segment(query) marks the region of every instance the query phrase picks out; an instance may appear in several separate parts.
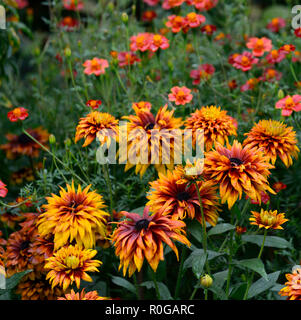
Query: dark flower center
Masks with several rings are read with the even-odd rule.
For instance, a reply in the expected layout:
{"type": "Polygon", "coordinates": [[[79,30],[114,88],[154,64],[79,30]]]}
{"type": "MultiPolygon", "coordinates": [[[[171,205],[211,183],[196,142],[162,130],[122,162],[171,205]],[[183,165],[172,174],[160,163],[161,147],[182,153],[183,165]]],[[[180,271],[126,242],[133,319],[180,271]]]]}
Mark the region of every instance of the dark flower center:
{"type": "Polygon", "coordinates": [[[25,145],[29,144],[33,142],[33,140],[24,133],[18,136],[18,142],[21,144],[25,145]]]}
{"type": "Polygon", "coordinates": [[[76,209],[78,208],[76,207],[78,207],[80,203],[79,203],[75,200],[71,200],[70,205],[71,208],[76,209]]]}
{"type": "Polygon", "coordinates": [[[154,128],[155,124],[153,123],[149,123],[145,128],[146,131],[151,130],[154,128]]]}
{"type": "Polygon", "coordinates": [[[141,231],[143,229],[147,230],[148,226],[150,222],[150,221],[146,219],[142,219],[142,220],[137,221],[135,225],[135,227],[137,231],[141,231]]]}
{"type": "Polygon", "coordinates": [[[235,158],[231,158],[229,159],[230,161],[232,166],[238,166],[244,163],[243,162],[241,159],[235,158]]]}
{"type": "Polygon", "coordinates": [[[177,194],[176,198],[180,201],[188,201],[186,200],[190,199],[190,194],[188,192],[184,191],[185,192],[181,192],[177,194]]]}
{"type": "Polygon", "coordinates": [[[28,248],[29,248],[30,242],[29,240],[26,240],[22,242],[20,246],[20,250],[22,251],[28,248]]]}

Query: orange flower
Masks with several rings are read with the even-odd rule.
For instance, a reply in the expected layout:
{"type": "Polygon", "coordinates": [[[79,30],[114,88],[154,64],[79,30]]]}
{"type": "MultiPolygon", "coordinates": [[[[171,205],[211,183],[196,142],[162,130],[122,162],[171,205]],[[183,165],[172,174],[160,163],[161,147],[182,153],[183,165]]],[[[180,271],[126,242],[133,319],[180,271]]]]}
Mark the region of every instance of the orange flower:
{"type": "Polygon", "coordinates": [[[206,35],[211,35],[217,30],[216,26],[212,25],[205,25],[201,28],[201,32],[206,33],[206,35]]]}
{"type": "Polygon", "coordinates": [[[275,195],[275,193],[269,186],[267,178],[270,174],[269,168],[270,169],[275,167],[268,162],[268,157],[264,156],[261,150],[247,146],[243,148],[237,140],[234,140],[233,145],[228,149],[220,145],[216,146],[216,151],[211,151],[206,154],[204,168],[204,173],[207,178],[212,180],[220,185],[219,189],[222,203],[227,202],[229,209],[233,206],[237,199],[241,199],[242,193],[244,192],[253,200],[255,200],[261,203],[261,191],[268,191],[275,195]]]}
{"type": "Polygon", "coordinates": [[[277,18],[274,18],[268,23],[267,28],[273,32],[277,33],[281,29],[285,27],[286,23],[284,19],[280,17],[275,17],[277,18]]]}
{"type": "Polygon", "coordinates": [[[186,129],[192,129],[193,139],[193,146],[196,142],[195,134],[196,130],[200,129],[204,131],[204,138],[205,148],[208,152],[215,144],[217,142],[224,145],[225,141],[228,145],[228,136],[233,135],[237,136],[236,128],[233,121],[233,118],[227,115],[227,111],[223,110],[219,107],[213,106],[207,106],[197,110],[191,114],[189,118],[186,119],[185,124],[186,129]]]}
{"type": "Polygon", "coordinates": [[[54,253],[53,256],[47,259],[45,265],[45,270],[50,270],[45,278],[52,284],[52,288],[58,285],[63,288],[64,291],[71,285],[75,282],[77,288],[79,288],[81,280],[92,282],[92,278],[86,272],[98,272],[97,268],[103,263],[98,260],[91,260],[97,254],[97,250],[87,249],[82,249],[77,246],[70,245],[67,247],[63,247],[54,253]]]}
{"type": "Polygon", "coordinates": [[[75,293],[73,289],[71,289],[71,292],[66,294],[65,293],[65,297],[60,297],[56,300],[110,300],[110,298],[104,297],[100,297],[96,291],[85,292],[85,288],[80,292],[75,293]]]}
{"type": "Polygon", "coordinates": [[[192,0],[192,5],[194,5],[196,9],[200,10],[201,11],[207,11],[211,9],[217,5],[218,1],[219,0],[192,0]]]}
{"type": "Polygon", "coordinates": [[[86,104],[86,105],[90,107],[94,110],[99,108],[99,107],[102,103],[102,101],[100,100],[88,100],[86,104]]]}
{"type": "Polygon", "coordinates": [[[11,122],[15,122],[19,120],[25,120],[28,116],[28,110],[22,107],[20,107],[13,109],[14,110],[8,112],[7,116],[8,118],[11,122]]]}
{"type": "Polygon", "coordinates": [[[250,38],[249,38],[246,47],[253,50],[252,52],[253,56],[259,57],[264,55],[263,54],[266,52],[270,52],[272,48],[272,41],[269,39],[265,37],[260,38],[252,37],[250,38]]]}
{"type": "Polygon", "coordinates": [[[293,162],[291,157],[299,158],[298,157],[299,148],[297,146],[296,132],[293,131],[293,127],[287,127],[287,125],[282,122],[271,120],[262,120],[255,124],[249,133],[244,133],[247,137],[243,144],[244,146],[248,146],[251,148],[256,147],[261,149],[269,160],[273,163],[274,165],[278,156],[287,167],[291,166],[293,162]]]}
{"type": "Polygon", "coordinates": [[[168,17],[168,21],[165,23],[166,27],[171,28],[171,29],[173,33],[177,33],[181,31],[182,29],[186,27],[186,21],[184,17],[173,15],[169,16],[168,17]]]}
{"type": "Polygon", "coordinates": [[[118,226],[113,233],[112,238],[115,248],[115,253],[120,259],[119,271],[123,267],[123,275],[126,276],[127,268],[130,278],[136,270],[140,271],[142,267],[145,257],[148,262],[155,273],[156,271],[160,260],[164,260],[163,249],[163,241],[175,252],[178,260],[178,251],[172,240],[176,240],[190,247],[190,243],[186,238],[184,229],[186,225],[184,222],[172,219],[171,216],[163,216],[158,213],[149,216],[149,207],[145,207],[142,218],[138,213],[121,212],[124,216],[131,220],[125,220],[118,222],[118,226]]]}
{"type": "MultiPolygon", "coordinates": [[[[187,183],[183,180],[178,167],[174,172],[168,171],[166,175],[160,174],[158,179],[150,183],[151,188],[147,197],[149,201],[147,204],[153,212],[164,215],[170,215],[177,219],[183,219],[187,217],[191,219],[197,219],[202,225],[202,216],[197,191],[194,184],[192,184],[187,188],[187,183]]],[[[219,208],[218,197],[216,193],[216,188],[211,181],[197,181],[202,201],[202,204],[205,220],[213,226],[217,223],[219,208]]]]}
{"type": "Polygon", "coordinates": [[[267,211],[263,209],[262,208],[260,212],[252,211],[251,212],[253,216],[248,219],[252,222],[249,223],[252,225],[256,225],[260,228],[270,229],[284,229],[280,226],[284,223],[288,221],[288,219],[285,219],[285,213],[278,213],[277,210],[271,210],[267,211]]]}
{"type": "Polygon", "coordinates": [[[277,182],[272,185],[274,186],[272,186],[276,193],[280,192],[282,190],[286,189],[287,187],[288,186],[280,181],[277,182]]]}
{"type": "Polygon", "coordinates": [[[96,57],[95,57],[91,60],[86,60],[83,64],[83,65],[85,68],[84,73],[88,75],[94,74],[97,76],[98,76],[105,73],[105,68],[108,68],[109,66],[108,61],[104,59],[100,59],[96,57]]]}
{"type": "Polygon", "coordinates": [[[164,0],[163,4],[162,5],[163,8],[167,10],[175,7],[180,6],[184,3],[185,0],[164,0]]]}
{"type": "Polygon", "coordinates": [[[150,110],[152,106],[153,105],[149,102],[145,101],[142,101],[138,102],[134,102],[132,105],[132,107],[135,111],[135,108],[133,107],[135,107],[140,110],[147,109],[145,110],[150,110]]]}
{"type": "Polygon", "coordinates": [[[193,98],[192,93],[191,95],[191,90],[186,87],[185,86],[181,87],[176,86],[176,87],[171,88],[171,94],[168,95],[169,101],[174,101],[176,105],[184,105],[190,102],[193,98]]]}
{"type": "Polygon", "coordinates": [[[236,234],[240,235],[246,232],[247,228],[246,230],[246,227],[238,226],[236,226],[235,230],[236,234]]]}
{"type": "MultiPolygon", "coordinates": [[[[40,146],[24,133],[20,134],[21,135],[7,134],[6,136],[8,143],[0,146],[0,150],[5,150],[7,159],[15,159],[17,156],[24,155],[31,157],[39,157],[40,146]]],[[[33,137],[41,144],[45,146],[48,141],[49,134],[48,134],[47,130],[42,129],[42,127],[39,127],[35,129],[28,129],[27,132],[33,137]]]]}
{"type": "Polygon", "coordinates": [[[282,296],[287,296],[287,300],[301,300],[301,267],[296,265],[293,269],[291,275],[290,273],[285,275],[287,280],[289,280],[285,283],[285,287],[280,290],[279,294],[282,296]]]}
{"type": "Polygon", "coordinates": [[[63,0],[63,5],[65,9],[74,11],[78,11],[82,10],[84,6],[83,1],[79,0],[63,0]]]}
{"type": "Polygon", "coordinates": [[[75,142],[76,143],[83,138],[85,139],[83,146],[84,147],[92,143],[93,140],[97,137],[102,144],[107,142],[109,146],[112,139],[117,139],[118,131],[117,125],[119,121],[113,116],[108,113],[102,113],[98,111],[93,111],[86,116],[80,119],[79,123],[76,129],[75,142]]]}

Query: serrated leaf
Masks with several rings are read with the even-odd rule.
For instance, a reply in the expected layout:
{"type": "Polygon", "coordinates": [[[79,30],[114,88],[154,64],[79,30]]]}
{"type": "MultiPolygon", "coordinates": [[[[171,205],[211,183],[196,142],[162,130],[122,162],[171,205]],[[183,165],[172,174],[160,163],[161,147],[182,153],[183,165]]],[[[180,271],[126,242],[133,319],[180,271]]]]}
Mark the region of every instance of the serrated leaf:
{"type": "Polygon", "coordinates": [[[235,229],[235,226],[227,223],[221,223],[223,224],[219,224],[214,227],[213,228],[209,230],[208,235],[209,236],[210,236],[223,233],[228,231],[231,230],[235,229]]]}
{"type": "Polygon", "coordinates": [[[115,284],[124,288],[135,294],[136,292],[135,286],[127,280],[123,278],[115,276],[112,277],[112,282],[115,284]]]}
{"type": "MultiPolygon", "coordinates": [[[[282,248],[280,249],[286,248],[290,248],[293,246],[288,241],[282,238],[274,236],[267,236],[265,240],[265,242],[264,246],[267,247],[282,248]]],[[[242,241],[246,242],[250,242],[255,244],[261,247],[263,240],[264,235],[242,235],[242,241]]]]}
{"type": "Polygon", "coordinates": [[[255,258],[251,259],[247,259],[233,262],[238,266],[241,267],[245,267],[254,271],[261,275],[263,278],[267,280],[268,279],[267,276],[263,262],[259,259],[258,258],[255,258]]]}
{"type": "Polygon", "coordinates": [[[252,284],[249,290],[248,295],[248,299],[252,298],[271,288],[275,285],[280,273],[280,271],[276,271],[276,272],[268,274],[267,276],[267,280],[263,278],[261,278],[252,284]]]}

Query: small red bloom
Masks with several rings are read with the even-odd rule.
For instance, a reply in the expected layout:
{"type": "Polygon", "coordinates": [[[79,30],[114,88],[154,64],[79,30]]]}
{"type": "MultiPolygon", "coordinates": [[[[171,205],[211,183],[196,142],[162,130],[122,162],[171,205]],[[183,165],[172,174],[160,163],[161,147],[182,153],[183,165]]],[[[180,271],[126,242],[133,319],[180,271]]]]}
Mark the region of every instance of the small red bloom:
{"type": "Polygon", "coordinates": [[[172,15],[170,16],[168,16],[168,21],[165,23],[166,27],[171,28],[171,29],[173,33],[177,33],[181,31],[183,29],[185,29],[186,25],[186,19],[180,16],[172,15]]]}
{"type": "Polygon", "coordinates": [[[149,22],[150,22],[157,17],[157,15],[155,11],[151,10],[146,10],[148,11],[144,11],[142,15],[142,21],[149,22]]]}
{"type": "Polygon", "coordinates": [[[192,13],[188,13],[185,18],[186,21],[186,25],[191,28],[195,28],[198,27],[206,21],[206,17],[200,14],[196,14],[195,12],[190,12],[192,13]]]}
{"type": "Polygon", "coordinates": [[[2,198],[6,197],[8,191],[5,184],[0,180],[0,197],[4,197],[2,198]]]}
{"type": "Polygon", "coordinates": [[[233,89],[237,88],[237,83],[235,79],[228,81],[228,86],[230,90],[235,90],[233,89]]]}
{"type": "Polygon", "coordinates": [[[94,74],[97,76],[98,76],[105,73],[105,68],[109,67],[108,61],[104,59],[100,59],[95,57],[91,60],[86,60],[83,64],[83,65],[85,68],[84,73],[88,75],[94,74]]]}
{"type": "Polygon", "coordinates": [[[25,120],[28,116],[28,110],[22,107],[20,107],[13,109],[14,110],[8,112],[7,116],[8,118],[11,122],[15,122],[19,120],[25,120]]]}
{"type": "Polygon", "coordinates": [[[270,52],[272,48],[272,41],[269,39],[265,37],[259,38],[255,37],[250,37],[252,38],[249,38],[246,47],[253,50],[252,53],[253,55],[258,57],[263,56],[264,53],[266,52],[270,52]]]}
{"type": "Polygon", "coordinates": [[[123,68],[124,67],[129,65],[133,65],[135,62],[139,62],[141,61],[136,54],[135,54],[131,52],[119,52],[117,58],[119,63],[119,67],[123,68]]]}
{"type": "Polygon", "coordinates": [[[286,24],[285,20],[283,18],[277,17],[270,20],[272,21],[268,23],[267,28],[268,29],[273,32],[278,33],[280,29],[284,28],[286,24]]]}
{"type": "Polygon", "coordinates": [[[190,102],[193,98],[192,93],[191,95],[191,90],[186,87],[180,87],[176,86],[171,89],[171,94],[168,95],[169,101],[174,101],[176,105],[184,105],[190,102]]]}
{"type": "Polygon", "coordinates": [[[63,28],[67,31],[74,31],[79,25],[79,24],[78,20],[70,16],[66,16],[68,17],[64,17],[59,24],[59,27],[63,28]]]}
{"type": "Polygon", "coordinates": [[[284,51],[276,50],[272,50],[266,57],[268,63],[273,64],[281,62],[286,57],[286,53],[282,52],[284,51]]]}
{"type": "Polygon", "coordinates": [[[74,11],[78,11],[82,10],[84,6],[83,1],[79,0],[63,0],[63,5],[65,9],[74,11]]]}
{"type": "Polygon", "coordinates": [[[150,33],[140,33],[136,36],[132,36],[130,39],[131,43],[130,44],[130,50],[133,51],[139,51],[143,52],[148,50],[150,45],[151,35],[150,33]]]}
{"type": "Polygon", "coordinates": [[[164,0],[163,4],[162,5],[163,9],[167,9],[166,10],[179,6],[181,6],[184,2],[186,0],[164,0]]]}
{"type": "Polygon", "coordinates": [[[98,108],[102,103],[102,101],[100,100],[88,100],[86,104],[87,106],[92,108],[93,110],[98,109],[98,108]]]}
{"type": "Polygon", "coordinates": [[[240,69],[245,72],[246,71],[250,70],[254,64],[255,64],[260,60],[258,59],[253,57],[251,53],[246,51],[244,51],[243,54],[236,55],[233,59],[233,66],[238,69],[240,69]]]}
{"type": "Polygon", "coordinates": [[[272,187],[276,192],[277,193],[281,191],[282,190],[286,189],[287,187],[288,186],[280,181],[275,183],[274,183],[272,187]]]}
{"type": "MultiPolygon", "coordinates": [[[[267,204],[270,200],[270,196],[266,193],[262,191],[261,191],[260,195],[261,199],[261,201],[263,204],[267,204]]],[[[252,198],[250,202],[253,204],[260,204],[260,202],[256,200],[252,200],[252,198]]],[[[247,196],[244,198],[249,199],[249,197],[247,196]]]]}
{"type": "Polygon", "coordinates": [[[275,107],[278,109],[282,109],[282,116],[289,116],[291,115],[293,111],[297,112],[301,111],[301,95],[295,95],[291,96],[289,95],[284,98],[280,100],[277,102],[275,107]]]}
{"type": "Polygon", "coordinates": [[[247,228],[246,227],[236,226],[235,233],[236,231],[236,234],[240,235],[246,232],[247,230],[247,228]]]}
{"type": "Polygon", "coordinates": [[[193,1],[189,1],[193,6],[194,4],[195,8],[201,11],[207,11],[211,9],[217,5],[218,1],[219,0],[191,0],[193,1]]]}
{"type": "Polygon", "coordinates": [[[208,35],[212,35],[217,29],[217,27],[213,25],[205,25],[201,28],[201,32],[206,33],[208,35]]]}
{"type": "Polygon", "coordinates": [[[215,70],[214,66],[210,64],[203,64],[199,66],[198,69],[191,70],[190,75],[190,77],[195,80],[193,80],[193,84],[195,85],[199,84],[201,80],[207,80],[214,74],[215,70]]]}
{"type": "Polygon", "coordinates": [[[283,74],[275,69],[271,68],[266,68],[268,69],[265,69],[263,74],[259,79],[262,81],[269,81],[267,82],[279,81],[281,79],[282,75],[283,74]]]}
{"type": "Polygon", "coordinates": [[[143,0],[144,2],[150,6],[154,6],[158,4],[160,1],[161,0],[143,0]]]}
{"type": "Polygon", "coordinates": [[[243,84],[240,88],[240,89],[242,92],[255,89],[257,86],[259,82],[259,79],[255,78],[252,78],[248,80],[247,81],[244,85],[243,84]]]}
{"type": "Polygon", "coordinates": [[[18,9],[22,9],[27,7],[29,4],[27,0],[16,0],[15,2],[17,3],[18,9]]]}
{"type": "Polygon", "coordinates": [[[285,53],[285,54],[289,54],[291,52],[295,51],[295,46],[291,44],[285,44],[287,45],[282,45],[284,46],[280,47],[279,51],[281,51],[285,53]]]}

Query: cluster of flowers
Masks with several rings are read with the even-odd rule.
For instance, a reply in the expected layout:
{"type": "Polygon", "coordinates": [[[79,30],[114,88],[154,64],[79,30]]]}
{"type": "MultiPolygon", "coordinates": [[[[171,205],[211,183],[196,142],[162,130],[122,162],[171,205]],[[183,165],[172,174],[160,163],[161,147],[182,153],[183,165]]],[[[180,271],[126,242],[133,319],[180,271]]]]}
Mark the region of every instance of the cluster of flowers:
{"type": "MultiPolygon", "coordinates": [[[[197,9],[201,11],[207,11],[213,8],[217,5],[218,1],[219,0],[164,0],[162,4],[162,8],[168,10],[177,7],[181,6],[183,3],[187,3],[187,5],[191,5],[195,7],[197,9]]],[[[142,0],[146,3],[151,6],[153,6],[157,5],[160,1],[161,0],[142,0]]]]}

